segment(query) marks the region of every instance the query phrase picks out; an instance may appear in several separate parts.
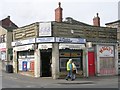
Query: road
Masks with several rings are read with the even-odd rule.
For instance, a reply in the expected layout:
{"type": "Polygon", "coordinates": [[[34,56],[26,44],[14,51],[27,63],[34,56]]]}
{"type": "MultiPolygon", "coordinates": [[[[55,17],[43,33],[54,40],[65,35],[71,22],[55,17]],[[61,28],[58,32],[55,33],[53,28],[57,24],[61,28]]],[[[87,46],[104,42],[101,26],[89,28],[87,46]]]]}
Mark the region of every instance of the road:
{"type": "Polygon", "coordinates": [[[78,78],[74,81],[67,81],[64,79],[60,79],[54,80],[51,78],[37,78],[25,76],[19,74],[11,73],[7,73],[3,72],[1,78],[2,76],[2,88],[118,88],[118,76],[114,76],[100,77],[83,78],[78,78]]]}

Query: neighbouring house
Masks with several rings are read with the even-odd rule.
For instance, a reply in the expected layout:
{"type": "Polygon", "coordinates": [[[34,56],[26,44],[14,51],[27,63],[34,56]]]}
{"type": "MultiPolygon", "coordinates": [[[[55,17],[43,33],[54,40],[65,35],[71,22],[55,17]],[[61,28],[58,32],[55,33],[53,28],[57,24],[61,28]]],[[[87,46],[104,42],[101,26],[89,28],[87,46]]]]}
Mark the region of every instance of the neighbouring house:
{"type": "Polygon", "coordinates": [[[13,29],[17,29],[19,27],[17,25],[10,20],[10,16],[9,16],[6,18],[1,20],[0,23],[0,61],[2,61],[3,70],[7,69],[4,67],[9,64],[12,64],[13,60],[12,62],[13,59],[13,56],[11,43],[13,39],[12,35],[13,37],[13,29]]]}

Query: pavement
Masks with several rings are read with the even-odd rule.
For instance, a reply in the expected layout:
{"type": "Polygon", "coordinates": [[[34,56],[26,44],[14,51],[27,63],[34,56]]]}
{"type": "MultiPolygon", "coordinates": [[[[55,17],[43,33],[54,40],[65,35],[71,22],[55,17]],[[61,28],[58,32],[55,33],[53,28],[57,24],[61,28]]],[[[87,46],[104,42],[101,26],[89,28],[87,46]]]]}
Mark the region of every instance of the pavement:
{"type": "Polygon", "coordinates": [[[89,87],[93,88],[97,88],[96,87],[100,88],[103,87],[107,88],[108,87],[113,88],[118,87],[118,76],[105,76],[97,77],[81,78],[76,78],[76,80],[72,81],[69,79],[68,81],[64,79],[57,79],[55,80],[50,77],[42,77],[38,78],[27,76],[21,74],[11,73],[7,73],[4,71],[3,71],[1,76],[2,78],[2,87],[5,88],[91,88],[89,87]]]}
{"type": "Polygon", "coordinates": [[[21,74],[11,73],[7,73],[4,71],[3,70],[2,77],[6,78],[10,78],[19,80],[23,81],[22,80],[29,82],[32,82],[30,81],[38,83],[41,82],[45,83],[45,82],[49,83],[53,83],[66,84],[88,84],[93,83],[97,81],[105,80],[119,77],[117,76],[106,76],[96,77],[82,78],[76,78],[76,80],[72,81],[69,79],[68,81],[64,79],[57,79],[55,80],[50,77],[42,77],[38,78],[27,76],[21,74]]]}
{"type": "MultiPolygon", "coordinates": [[[[50,77],[42,77],[38,78],[27,76],[21,74],[11,73],[7,73],[4,71],[2,71],[1,66],[0,69],[0,89],[3,88],[109,88],[107,87],[112,88],[117,88],[119,84],[118,81],[120,82],[120,75],[118,79],[118,76],[104,76],[96,77],[98,76],[92,77],[84,78],[80,77],[82,78],[75,78],[77,79],[73,81],[69,80],[68,81],[64,79],[57,79],[55,80],[50,77]]],[[[0,67],[1,65],[2,66],[1,64],[0,67]]]]}

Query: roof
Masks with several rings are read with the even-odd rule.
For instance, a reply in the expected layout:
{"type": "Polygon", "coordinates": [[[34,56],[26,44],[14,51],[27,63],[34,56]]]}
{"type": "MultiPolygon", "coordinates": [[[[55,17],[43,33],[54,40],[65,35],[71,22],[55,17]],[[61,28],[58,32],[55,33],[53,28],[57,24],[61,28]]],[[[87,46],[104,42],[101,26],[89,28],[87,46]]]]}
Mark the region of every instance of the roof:
{"type": "Polygon", "coordinates": [[[118,20],[116,21],[111,22],[104,24],[107,25],[116,23],[120,23],[120,20],[118,20]]]}
{"type": "Polygon", "coordinates": [[[91,25],[78,21],[70,17],[67,17],[65,21],[63,22],[68,23],[79,25],[87,26],[91,26],[91,25]]]}
{"type": "Polygon", "coordinates": [[[10,30],[18,28],[18,26],[10,20],[10,16],[6,17],[8,18],[3,19],[0,21],[0,25],[4,28],[8,30],[10,30]]]}

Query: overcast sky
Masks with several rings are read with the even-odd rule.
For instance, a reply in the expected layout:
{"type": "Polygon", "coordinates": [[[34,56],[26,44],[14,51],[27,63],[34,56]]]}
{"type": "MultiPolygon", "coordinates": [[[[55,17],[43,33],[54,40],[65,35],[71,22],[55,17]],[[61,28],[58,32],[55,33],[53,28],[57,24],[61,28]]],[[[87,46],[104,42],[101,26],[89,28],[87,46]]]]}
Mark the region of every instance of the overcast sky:
{"type": "Polygon", "coordinates": [[[20,27],[23,26],[36,22],[45,21],[54,21],[54,11],[58,6],[58,2],[61,2],[61,6],[63,9],[63,19],[64,21],[66,17],[71,17],[76,20],[92,25],[93,23],[93,17],[96,16],[96,13],[99,13],[99,16],[101,20],[101,26],[105,26],[105,23],[107,23],[118,20],[118,4],[119,0],[42,0],[44,1],[40,0],[1,0],[0,5],[0,12],[3,12],[1,13],[0,14],[0,20],[5,18],[9,15],[14,23],[20,27]]]}

